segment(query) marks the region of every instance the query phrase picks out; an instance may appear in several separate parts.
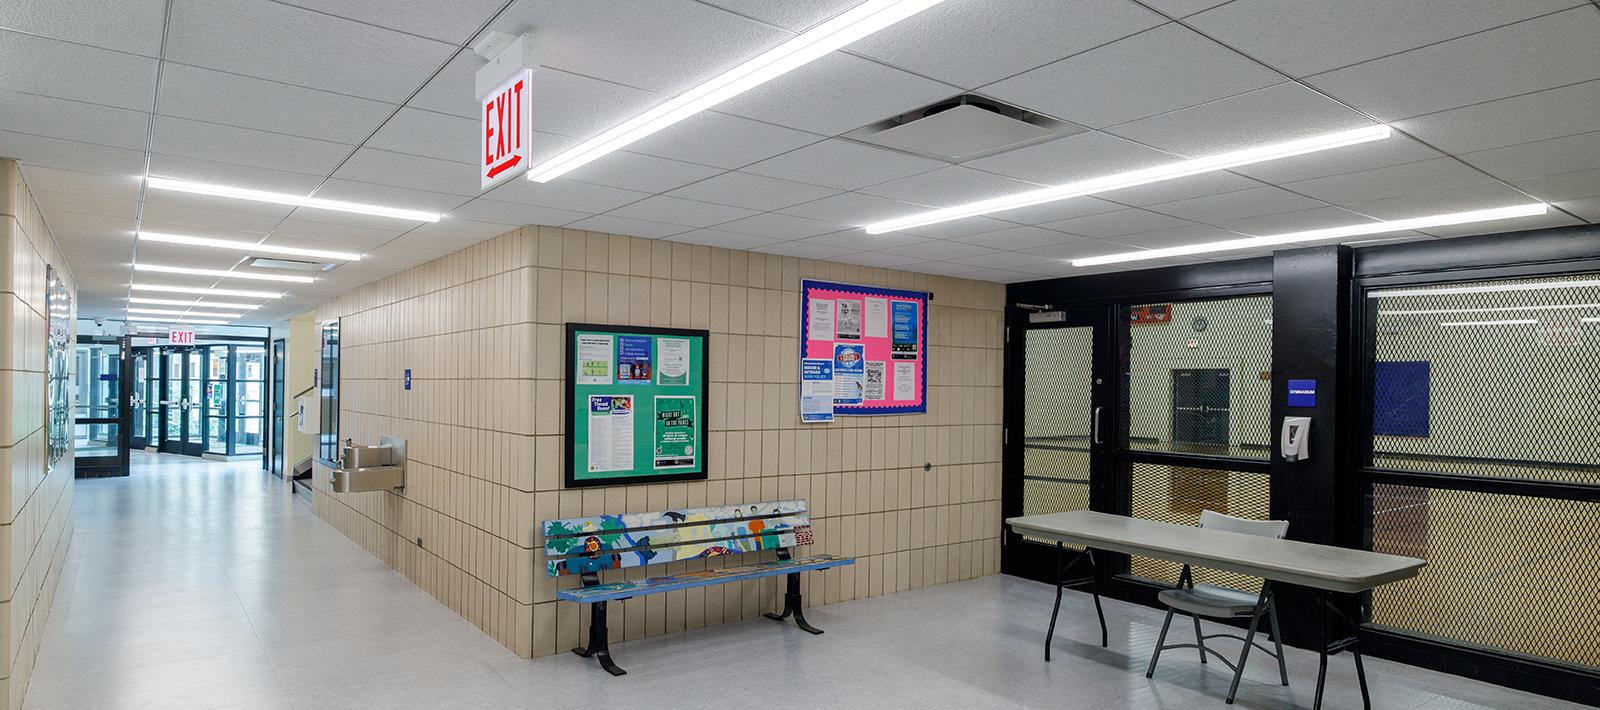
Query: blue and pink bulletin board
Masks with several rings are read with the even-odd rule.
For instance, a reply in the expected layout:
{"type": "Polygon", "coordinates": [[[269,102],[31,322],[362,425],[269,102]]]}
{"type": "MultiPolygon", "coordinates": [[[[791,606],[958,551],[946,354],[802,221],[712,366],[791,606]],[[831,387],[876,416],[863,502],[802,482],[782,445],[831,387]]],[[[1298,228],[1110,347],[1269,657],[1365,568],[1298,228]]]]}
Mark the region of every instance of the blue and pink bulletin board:
{"type": "Polygon", "coordinates": [[[833,415],[878,415],[926,413],[928,293],[924,292],[808,280],[802,280],[801,345],[802,370],[807,359],[832,361],[833,415]]]}

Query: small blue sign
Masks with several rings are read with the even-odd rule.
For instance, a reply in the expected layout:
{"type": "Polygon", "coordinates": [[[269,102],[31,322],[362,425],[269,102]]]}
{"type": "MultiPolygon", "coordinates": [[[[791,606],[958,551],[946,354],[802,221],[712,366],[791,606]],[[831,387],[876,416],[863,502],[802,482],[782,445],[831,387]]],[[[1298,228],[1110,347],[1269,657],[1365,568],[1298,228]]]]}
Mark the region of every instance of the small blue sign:
{"type": "Polygon", "coordinates": [[[404,389],[408,391],[412,388],[412,370],[408,368],[404,370],[404,389]]]}
{"type": "Polygon", "coordinates": [[[102,373],[97,376],[100,381],[118,381],[118,373],[102,373]]]}
{"type": "Polygon", "coordinates": [[[1317,396],[1317,382],[1313,379],[1289,379],[1288,385],[1287,407],[1315,407],[1317,396]]]}

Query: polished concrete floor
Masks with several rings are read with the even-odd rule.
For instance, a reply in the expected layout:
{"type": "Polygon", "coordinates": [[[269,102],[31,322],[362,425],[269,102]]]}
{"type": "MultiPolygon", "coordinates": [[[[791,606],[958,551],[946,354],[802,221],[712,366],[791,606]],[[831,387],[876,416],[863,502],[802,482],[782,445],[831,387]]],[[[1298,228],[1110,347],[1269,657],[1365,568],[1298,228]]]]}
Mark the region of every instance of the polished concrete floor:
{"type": "MultiPolygon", "coordinates": [[[[615,679],[571,654],[530,661],[515,657],[312,515],[305,499],[246,463],[215,463],[168,456],[137,455],[131,478],[77,481],[76,531],[25,708],[228,708],[279,709],[603,707],[790,708],[845,707],[984,708],[1222,708],[1229,678],[1218,663],[1203,667],[1183,651],[1165,657],[1153,681],[1142,676],[1162,616],[1150,609],[1108,601],[1111,647],[1102,650],[1087,595],[1068,593],[1052,663],[1043,663],[1040,644],[1052,596],[1048,586],[1001,576],[815,609],[807,615],[828,633],[817,638],[764,619],[615,645],[614,649],[629,675],[615,679]]],[[[1376,707],[1384,710],[1577,707],[1472,681],[1372,659],[1368,665],[1376,707]]],[[[1238,696],[1242,708],[1310,707],[1316,664],[1314,653],[1290,651],[1291,688],[1278,686],[1271,663],[1253,663],[1238,696]]],[[[1349,658],[1334,658],[1327,708],[1360,707],[1349,658]]]]}

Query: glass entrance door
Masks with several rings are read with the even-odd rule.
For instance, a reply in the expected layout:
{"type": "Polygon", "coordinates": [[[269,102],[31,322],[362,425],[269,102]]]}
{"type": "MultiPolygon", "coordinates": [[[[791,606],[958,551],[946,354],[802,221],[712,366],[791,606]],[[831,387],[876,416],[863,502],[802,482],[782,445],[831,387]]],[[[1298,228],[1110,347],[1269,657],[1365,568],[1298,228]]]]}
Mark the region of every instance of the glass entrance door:
{"type": "Polygon", "coordinates": [[[154,409],[150,398],[152,376],[150,351],[146,349],[135,350],[132,360],[132,390],[129,395],[131,411],[131,429],[130,448],[135,449],[144,449],[152,437],[150,414],[154,409]]]}
{"type": "Polygon", "coordinates": [[[162,452],[198,456],[204,451],[204,435],[202,427],[202,414],[204,402],[201,396],[204,376],[203,348],[168,348],[162,355],[163,366],[161,430],[162,436],[159,448],[162,452]]]}
{"type": "Polygon", "coordinates": [[[74,420],[74,471],[77,476],[107,476],[126,475],[128,441],[126,437],[128,421],[123,414],[127,405],[123,353],[126,340],[112,336],[80,336],[76,348],[77,371],[74,420]]]}

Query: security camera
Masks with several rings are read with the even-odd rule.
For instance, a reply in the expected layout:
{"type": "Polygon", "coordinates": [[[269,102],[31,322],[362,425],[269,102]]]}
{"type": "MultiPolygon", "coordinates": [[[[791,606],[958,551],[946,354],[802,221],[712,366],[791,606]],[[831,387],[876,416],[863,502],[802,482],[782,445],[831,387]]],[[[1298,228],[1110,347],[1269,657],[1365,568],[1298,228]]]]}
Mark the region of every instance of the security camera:
{"type": "Polygon", "coordinates": [[[95,317],[94,322],[97,327],[104,327],[105,323],[105,317],[95,317]]]}

